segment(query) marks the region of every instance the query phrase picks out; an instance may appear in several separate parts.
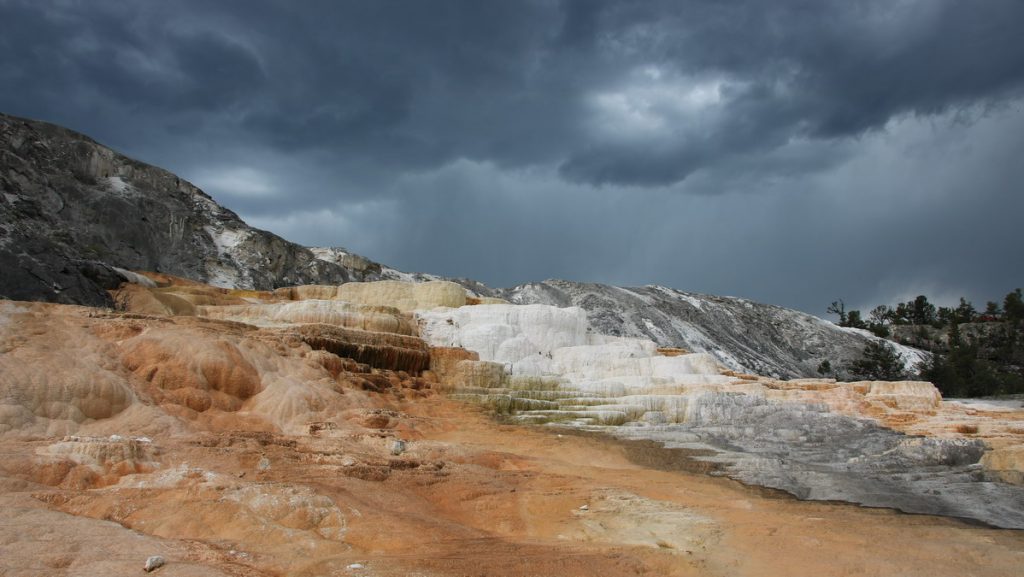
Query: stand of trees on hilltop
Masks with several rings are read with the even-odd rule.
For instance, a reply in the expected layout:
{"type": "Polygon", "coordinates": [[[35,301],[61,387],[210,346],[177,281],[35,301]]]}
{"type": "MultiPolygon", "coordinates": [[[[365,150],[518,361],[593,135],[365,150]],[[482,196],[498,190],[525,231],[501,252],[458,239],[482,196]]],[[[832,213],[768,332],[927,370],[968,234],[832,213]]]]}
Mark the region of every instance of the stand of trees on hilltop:
{"type": "MultiPolygon", "coordinates": [[[[970,397],[1005,394],[1024,393],[1024,299],[1019,287],[1006,295],[1001,304],[990,300],[981,312],[963,297],[956,307],[935,307],[924,294],[895,306],[881,305],[873,308],[865,320],[859,310],[847,310],[842,300],[833,301],[826,311],[839,316],[839,326],[870,330],[874,335],[933,352],[931,360],[917,367],[921,377],[934,383],[946,397],[970,397]]],[[[902,378],[902,359],[892,348],[876,342],[867,346],[862,357],[844,368],[855,378],[876,379],[902,378]]]]}

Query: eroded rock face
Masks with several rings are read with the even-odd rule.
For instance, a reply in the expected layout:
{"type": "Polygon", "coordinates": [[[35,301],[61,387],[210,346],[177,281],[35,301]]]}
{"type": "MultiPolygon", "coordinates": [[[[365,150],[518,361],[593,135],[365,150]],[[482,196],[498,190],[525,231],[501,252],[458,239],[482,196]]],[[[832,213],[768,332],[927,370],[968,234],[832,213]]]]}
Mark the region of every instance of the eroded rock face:
{"type": "Polygon", "coordinates": [[[166,171],[122,156],[78,133],[49,124],[0,114],[0,269],[0,294],[3,298],[110,306],[106,290],[116,288],[123,279],[114,268],[164,272],[224,287],[262,289],[299,284],[331,283],[380,278],[372,265],[349,270],[344,264],[318,259],[310,250],[250,226],[191,184],[166,171]]]}
{"type": "Polygon", "coordinates": [[[403,371],[416,375],[430,367],[430,356],[429,347],[419,338],[397,334],[349,329],[323,324],[304,324],[294,327],[304,342],[314,349],[329,352],[341,358],[346,358],[375,367],[389,370],[403,371]]]}
{"type": "Polygon", "coordinates": [[[420,339],[406,335],[350,329],[339,326],[300,324],[262,328],[235,322],[186,316],[162,317],[102,312],[89,308],[0,301],[0,435],[107,435],[128,432],[149,436],[195,426],[305,431],[309,422],[329,421],[339,411],[364,402],[366,393],[426,394],[431,384],[416,376],[429,366],[429,349],[420,339]]]}

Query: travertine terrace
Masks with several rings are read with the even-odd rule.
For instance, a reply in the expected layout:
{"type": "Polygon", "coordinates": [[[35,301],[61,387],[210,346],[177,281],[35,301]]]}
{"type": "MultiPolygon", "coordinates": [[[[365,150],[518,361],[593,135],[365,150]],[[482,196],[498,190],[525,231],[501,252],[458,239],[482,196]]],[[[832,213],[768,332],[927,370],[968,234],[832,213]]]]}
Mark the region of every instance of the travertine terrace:
{"type": "MultiPolygon", "coordinates": [[[[1024,410],[943,402],[929,384],[777,380],[725,371],[708,355],[658,350],[650,341],[596,335],[579,309],[470,303],[460,287],[444,282],[421,288],[400,284],[294,288],[272,292],[223,290],[159,275],[145,275],[112,295],[120,310],[0,301],[0,502],[0,575],[119,575],[140,573],[148,555],[165,557],[164,575],[1010,575],[1024,563],[1024,538],[1020,531],[990,529],[946,517],[910,515],[840,503],[804,501],[695,471],[709,470],[797,494],[816,463],[808,451],[859,451],[864,466],[923,478],[900,486],[911,493],[920,481],[941,492],[983,487],[999,498],[1020,499],[1024,410]],[[814,443],[821,432],[841,431],[851,443],[838,448],[814,443]],[[807,465],[775,483],[786,458],[807,465]]],[[[982,507],[965,500],[975,520],[1010,527],[1020,520],[1020,501],[982,507]]],[[[874,479],[852,487],[833,469],[828,485],[854,495],[874,479]]]]}

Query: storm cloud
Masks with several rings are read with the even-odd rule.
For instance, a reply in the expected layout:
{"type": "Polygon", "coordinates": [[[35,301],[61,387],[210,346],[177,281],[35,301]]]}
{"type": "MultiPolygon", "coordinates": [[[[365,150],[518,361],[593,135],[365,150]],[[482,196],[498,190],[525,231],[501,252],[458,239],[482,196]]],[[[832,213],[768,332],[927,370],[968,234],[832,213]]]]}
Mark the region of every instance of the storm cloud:
{"type": "Polygon", "coordinates": [[[928,0],[760,1],[545,1],[327,2],[218,1],[137,2],[0,0],[0,111],[66,124],[130,155],[184,175],[252,223],[307,245],[341,245],[399,268],[474,278],[501,286],[553,277],[626,284],[658,283],[688,290],[738,295],[820,313],[831,299],[865,307],[925,293],[940,300],[966,296],[981,304],[1024,284],[1021,226],[1024,143],[1024,2],[928,0]]]}

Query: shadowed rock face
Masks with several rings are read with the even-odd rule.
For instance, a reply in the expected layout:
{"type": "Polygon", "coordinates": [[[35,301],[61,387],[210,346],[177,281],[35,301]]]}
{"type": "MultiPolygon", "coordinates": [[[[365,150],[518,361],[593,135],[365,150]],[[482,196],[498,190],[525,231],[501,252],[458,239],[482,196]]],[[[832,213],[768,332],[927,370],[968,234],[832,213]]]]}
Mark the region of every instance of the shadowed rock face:
{"type": "Polygon", "coordinates": [[[361,266],[349,269],[339,261],[320,260],[309,250],[270,233],[251,228],[196,187],[166,171],[125,157],[78,133],[52,125],[0,114],[0,270],[0,296],[13,299],[96,305],[110,305],[105,289],[114,288],[123,280],[111,267],[162,272],[222,286],[266,290],[285,285],[331,283],[379,277],[379,267],[361,266]]]}
{"type": "Polygon", "coordinates": [[[306,324],[295,328],[305,343],[315,350],[322,350],[343,358],[350,358],[357,362],[389,370],[402,371],[417,375],[430,366],[430,353],[426,343],[415,337],[345,328],[321,324],[306,324]]]}

